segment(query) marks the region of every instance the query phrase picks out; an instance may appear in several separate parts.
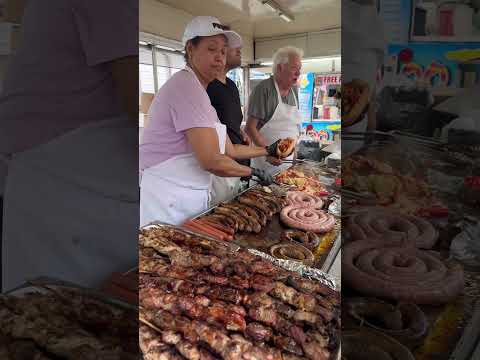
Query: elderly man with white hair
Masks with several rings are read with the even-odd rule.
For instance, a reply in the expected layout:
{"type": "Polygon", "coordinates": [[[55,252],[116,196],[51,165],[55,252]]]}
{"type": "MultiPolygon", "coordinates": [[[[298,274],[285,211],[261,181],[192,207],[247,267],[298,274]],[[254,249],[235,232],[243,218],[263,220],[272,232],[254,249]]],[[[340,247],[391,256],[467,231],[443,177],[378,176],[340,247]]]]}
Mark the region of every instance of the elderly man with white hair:
{"type": "MultiPolygon", "coordinates": [[[[298,93],[296,85],[299,78],[302,64],[303,50],[289,46],[278,49],[273,57],[273,76],[259,83],[250,95],[248,107],[248,118],[245,130],[256,146],[264,147],[276,140],[288,137],[297,139],[300,133],[301,116],[298,109],[298,93]]],[[[278,159],[270,156],[257,158],[252,160],[252,165],[265,171],[270,175],[288,166],[278,159]]]]}

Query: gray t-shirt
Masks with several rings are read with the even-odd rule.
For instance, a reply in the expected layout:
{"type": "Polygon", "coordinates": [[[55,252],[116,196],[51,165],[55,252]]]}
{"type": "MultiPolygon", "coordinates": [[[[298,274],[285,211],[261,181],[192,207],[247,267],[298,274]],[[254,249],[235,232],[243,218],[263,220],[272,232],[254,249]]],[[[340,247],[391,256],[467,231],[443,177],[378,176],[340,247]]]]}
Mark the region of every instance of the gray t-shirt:
{"type": "MultiPolygon", "coordinates": [[[[249,98],[248,111],[248,115],[259,119],[257,127],[259,130],[271,119],[278,104],[278,97],[273,78],[273,76],[268,79],[261,81],[253,90],[249,98]]],[[[295,97],[297,100],[298,105],[298,89],[293,87],[293,91],[290,91],[286,97],[282,97],[282,102],[292,106],[296,106],[295,97]]]]}

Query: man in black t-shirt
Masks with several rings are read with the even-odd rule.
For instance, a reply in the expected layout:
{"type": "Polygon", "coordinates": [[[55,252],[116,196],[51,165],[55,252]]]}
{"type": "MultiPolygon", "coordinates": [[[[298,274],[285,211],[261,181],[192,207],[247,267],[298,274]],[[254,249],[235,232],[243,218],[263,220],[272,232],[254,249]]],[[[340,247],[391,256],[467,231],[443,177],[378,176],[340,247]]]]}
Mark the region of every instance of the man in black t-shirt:
{"type": "MultiPolygon", "coordinates": [[[[250,140],[241,128],[243,117],[239,92],[235,83],[226,76],[229,71],[238,67],[241,65],[241,47],[237,48],[229,48],[227,52],[226,67],[223,73],[215,80],[208,85],[207,92],[210,98],[212,106],[216,109],[219,119],[227,128],[227,133],[230,139],[233,144],[239,144],[250,145],[250,140]]],[[[240,178],[223,178],[214,176],[211,197],[211,205],[230,199],[241,189],[241,183],[240,178]]],[[[242,165],[250,166],[250,160],[236,160],[242,165]]]]}

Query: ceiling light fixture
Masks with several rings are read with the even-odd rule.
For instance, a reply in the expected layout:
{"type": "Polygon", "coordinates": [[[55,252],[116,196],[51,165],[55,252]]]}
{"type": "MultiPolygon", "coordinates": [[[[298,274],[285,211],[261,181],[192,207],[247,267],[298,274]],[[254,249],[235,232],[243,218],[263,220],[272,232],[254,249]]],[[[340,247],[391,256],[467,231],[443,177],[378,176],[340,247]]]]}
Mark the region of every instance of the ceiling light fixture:
{"type": "Polygon", "coordinates": [[[262,0],[262,4],[268,8],[271,11],[275,13],[286,22],[291,22],[295,19],[294,18],[293,16],[286,13],[275,1],[271,0],[262,0]]]}
{"type": "Polygon", "coordinates": [[[174,52],[178,50],[175,49],[170,47],[158,45],[155,45],[157,48],[165,50],[174,52]]]}
{"type": "Polygon", "coordinates": [[[291,16],[281,13],[280,12],[280,17],[287,22],[289,22],[293,21],[293,18],[291,16]]]}

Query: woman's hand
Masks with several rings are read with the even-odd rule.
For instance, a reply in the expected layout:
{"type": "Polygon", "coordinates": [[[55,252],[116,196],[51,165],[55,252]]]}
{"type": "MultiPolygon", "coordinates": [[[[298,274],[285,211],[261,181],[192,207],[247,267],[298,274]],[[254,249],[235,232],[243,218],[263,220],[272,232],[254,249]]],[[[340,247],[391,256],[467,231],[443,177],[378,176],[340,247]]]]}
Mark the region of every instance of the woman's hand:
{"type": "Polygon", "coordinates": [[[263,170],[252,168],[252,176],[254,176],[258,178],[261,185],[266,186],[271,185],[273,182],[274,181],[272,176],[269,174],[268,174],[263,170]]]}

